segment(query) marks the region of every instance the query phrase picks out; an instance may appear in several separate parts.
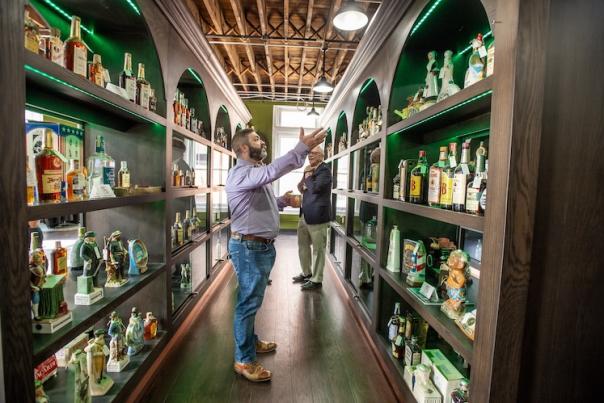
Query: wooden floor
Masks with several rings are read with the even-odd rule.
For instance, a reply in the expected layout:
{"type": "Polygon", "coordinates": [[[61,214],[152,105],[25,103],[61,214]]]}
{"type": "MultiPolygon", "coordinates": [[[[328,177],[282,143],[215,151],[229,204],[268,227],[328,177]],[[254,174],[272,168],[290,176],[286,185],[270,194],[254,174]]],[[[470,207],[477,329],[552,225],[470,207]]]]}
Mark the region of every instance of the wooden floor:
{"type": "Polygon", "coordinates": [[[293,285],[290,278],[300,272],[295,235],[281,235],[276,243],[277,260],[271,276],[273,284],[268,287],[265,299],[256,321],[256,331],[264,340],[275,340],[278,344],[277,352],[259,356],[259,361],[274,373],[272,381],[264,384],[253,384],[233,374],[233,347],[232,320],[237,283],[235,275],[231,276],[226,286],[216,294],[215,298],[195,321],[191,331],[174,351],[156,377],[150,395],[153,402],[382,402],[396,402],[395,398],[349,309],[338,293],[335,275],[327,267],[322,291],[301,292],[298,285],[293,285]]]}

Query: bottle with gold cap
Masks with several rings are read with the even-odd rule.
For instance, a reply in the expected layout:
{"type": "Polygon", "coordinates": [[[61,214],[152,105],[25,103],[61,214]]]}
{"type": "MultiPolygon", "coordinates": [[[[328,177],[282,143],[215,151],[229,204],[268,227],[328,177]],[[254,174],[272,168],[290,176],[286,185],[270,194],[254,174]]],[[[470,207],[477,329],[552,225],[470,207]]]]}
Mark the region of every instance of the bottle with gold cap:
{"type": "Polygon", "coordinates": [[[145,68],[143,63],[139,63],[138,66],[137,82],[136,83],[137,86],[136,91],[136,103],[146,109],[149,109],[149,94],[150,86],[149,82],[145,78],[145,68]]]}
{"type": "Polygon", "coordinates": [[[87,76],[87,49],[81,38],[80,18],[76,16],[72,16],[71,21],[70,37],[64,42],[64,66],[75,73],[85,77],[87,76]]]}
{"type": "Polygon", "coordinates": [[[61,201],[61,183],[63,179],[63,162],[53,147],[53,131],[50,129],[45,129],[44,142],[44,149],[37,155],[35,160],[39,199],[40,203],[49,202],[57,203],[61,201]]]}
{"type": "Polygon", "coordinates": [[[89,80],[99,86],[104,88],[105,84],[104,75],[104,69],[102,63],[101,55],[97,54],[94,54],[92,63],[89,66],[89,72],[88,76],[89,80]]]}

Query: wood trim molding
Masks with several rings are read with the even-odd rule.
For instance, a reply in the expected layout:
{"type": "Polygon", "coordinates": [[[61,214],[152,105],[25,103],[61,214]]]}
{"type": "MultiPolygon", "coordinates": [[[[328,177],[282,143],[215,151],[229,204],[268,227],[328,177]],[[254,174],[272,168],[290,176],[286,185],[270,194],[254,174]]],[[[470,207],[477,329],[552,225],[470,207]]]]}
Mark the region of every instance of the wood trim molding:
{"type": "Polygon", "coordinates": [[[339,113],[343,104],[352,91],[358,80],[369,66],[371,66],[376,55],[395,29],[413,0],[392,0],[382,2],[361,40],[344,74],[337,85],[323,113],[320,121],[320,125],[326,127],[333,116],[339,113]]]}
{"type": "Polygon", "coordinates": [[[237,92],[216,56],[211,46],[203,34],[199,26],[190,13],[184,2],[180,1],[158,0],[154,0],[158,7],[163,13],[177,33],[181,36],[201,64],[205,67],[218,88],[223,92],[226,98],[230,101],[234,111],[240,119],[246,122],[251,120],[251,114],[237,93],[237,92]]]}

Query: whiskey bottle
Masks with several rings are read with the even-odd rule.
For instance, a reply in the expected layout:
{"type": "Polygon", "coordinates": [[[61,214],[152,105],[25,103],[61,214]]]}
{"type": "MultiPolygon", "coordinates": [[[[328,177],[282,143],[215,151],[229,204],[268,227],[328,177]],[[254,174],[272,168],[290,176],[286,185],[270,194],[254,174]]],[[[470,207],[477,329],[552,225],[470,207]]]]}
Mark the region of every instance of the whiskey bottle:
{"type": "Polygon", "coordinates": [[[180,107],[179,103],[180,95],[179,96],[180,92],[177,88],[176,90],[173,102],[173,122],[178,125],[180,121],[180,107]]]}
{"type": "Polygon", "coordinates": [[[37,25],[31,18],[28,10],[24,10],[24,44],[25,48],[34,53],[38,54],[39,52],[40,36],[39,29],[37,25]]]}
{"type": "Polygon", "coordinates": [[[486,160],[485,163],[485,172],[483,173],[484,189],[481,193],[479,200],[479,214],[484,215],[486,211],[487,197],[487,193],[488,171],[488,160],[486,160]]]}
{"type": "Polygon", "coordinates": [[[149,94],[149,110],[153,112],[156,112],[157,108],[157,98],[155,93],[155,89],[151,88],[150,87],[149,94]]]}
{"type": "Polygon", "coordinates": [[[176,216],[175,221],[173,227],[175,232],[176,246],[180,246],[184,244],[184,233],[182,224],[180,216],[180,212],[176,212],[176,216]]]}
{"type": "Polygon", "coordinates": [[[61,242],[56,240],[55,247],[51,255],[53,263],[52,274],[60,275],[67,273],[67,249],[61,246],[61,242]]]}
{"type": "Polygon", "coordinates": [[[197,212],[195,207],[193,207],[191,217],[191,222],[193,229],[193,234],[197,235],[199,233],[201,225],[200,221],[197,215],[197,212]]]}
{"type": "Polygon", "coordinates": [[[453,210],[457,212],[465,212],[466,194],[467,183],[473,179],[472,174],[470,170],[469,163],[470,143],[465,141],[462,145],[462,151],[460,164],[455,169],[453,183],[453,210]]]}
{"type": "Polygon", "coordinates": [[[399,323],[398,331],[391,345],[392,347],[392,354],[394,358],[401,360],[404,358],[405,340],[404,334],[405,332],[405,326],[404,321],[399,323]]]}
{"type": "Polygon", "coordinates": [[[198,134],[198,120],[197,120],[195,108],[191,108],[190,113],[190,130],[195,133],[198,134]]]}
{"type": "Polygon", "coordinates": [[[97,54],[93,54],[93,61],[90,63],[88,77],[90,81],[99,86],[104,88],[105,84],[104,79],[104,69],[102,63],[101,55],[97,54]]]}
{"type": "Polygon", "coordinates": [[[410,341],[414,331],[414,325],[415,319],[413,315],[410,311],[408,311],[405,317],[405,340],[410,341]]]}
{"type": "Polygon", "coordinates": [[[90,156],[88,160],[88,166],[89,178],[88,183],[89,189],[89,193],[92,193],[93,186],[103,184],[110,185],[112,188],[115,187],[115,162],[112,157],[106,154],[105,149],[105,143],[104,136],[100,135],[97,135],[96,142],[96,153],[90,156]]]}
{"type": "Polygon", "coordinates": [[[451,393],[451,403],[469,403],[469,382],[465,379],[461,379],[460,382],[459,387],[451,393]]]}
{"type": "Polygon", "coordinates": [[[145,68],[143,63],[138,63],[138,71],[136,85],[137,85],[136,94],[136,103],[146,109],[149,109],[149,92],[150,86],[149,82],[145,78],[145,68]]]}
{"type": "Polygon", "coordinates": [[[121,167],[118,173],[118,187],[123,188],[130,188],[130,173],[127,166],[127,161],[121,161],[121,167]]]}
{"type": "Polygon", "coordinates": [[[28,205],[33,205],[36,201],[36,176],[34,172],[30,167],[30,160],[29,155],[26,158],[26,183],[27,189],[26,196],[28,205]]]}
{"type": "Polygon", "coordinates": [[[441,174],[440,193],[440,207],[446,209],[451,210],[452,208],[454,174],[457,164],[457,156],[456,152],[457,148],[457,143],[449,143],[449,151],[447,163],[441,174]]]}
{"type": "Polygon", "coordinates": [[[185,242],[190,241],[192,240],[193,234],[193,228],[191,224],[190,212],[188,209],[185,213],[185,218],[182,225],[183,225],[183,229],[184,239],[185,242]]]}
{"type": "Polygon", "coordinates": [[[132,57],[130,53],[124,53],[124,66],[122,71],[119,77],[119,86],[124,89],[128,95],[128,99],[133,102],[136,102],[136,92],[137,86],[136,79],[133,74],[132,69],[132,57]]]}
{"type": "Polygon", "coordinates": [[[67,190],[66,195],[68,201],[76,201],[83,200],[84,196],[85,182],[85,178],[83,173],[81,172],[79,160],[72,159],[70,162],[70,170],[66,174],[67,190]]]}
{"type": "Polygon", "coordinates": [[[63,49],[64,45],[60,37],[61,33],[58,28],[52,27],[48,36],[44,37],[44,42],[45,52],[46,58],[59,65],[63,66],[64,60],[63,49]]]}
{"type": "Polygon", "coordinates": [[[404,201],[409,201],[410,174],[410,172],[417,163],[417,160],[405,159],[407,160],[401,160],[398,167],[400,179],[400,187],[399,200],[404,201]]]}
{"type": "MultiPolygon", "coordinates": [[[[400,173],[397,173],[393,180],[393,191],[392,198],[396,200],[399,200],[400,196],[400,173]]],[[[400,163],[399,166],[400,168],[400,163]]]]}
{"type": "Polygon", "coordinates": [[[57,203],[61,201],[61,184],[63,177],[63,162],[53,148],[53,131],[50,129],[45,129],[44,144],[44,148],[35,158],[37,182],[39,195],[39,199],[40,203],[49,202],[57,203]]]}
{"type": "Polygon", "coordinates": [[[388,339],[392,342],[394,342],[397,336],[399,330],[399,326],[401,322],[400,317],[400,303],[396,301],[395,305],[394,312],[389,321],[387,325],[388,329],[388,339]]]}
{"type": "Polygon", "coordinates": [[[427,182],[428,166],[426,158],[426,152],[422,149],[419,153],[419,158],[416,166],[412,170],[410,176],[409,202],[418,204],[422,204],[426,202],[427,190],[426,192],[427,182]]]}
{"type": "Polygon", "coordinates": [[[421,358],[421,350],[418,344],[417,336],[412,336],[410,343],[405,343],[405,366],[414,366],[420,364],[421,358]]]}
{"type": "Polygon", "coordinates": [[[476,151],[476,172],[472,181],[467,185],[466,198],[466,212],[475,215],[480,215],[481,213],[479,204],[482,193],[486,188],[486,179],[484,176],[486,166],[485,163],[487,152],[483,142],[481,141],[480,145],[476,151]]]}
{"type": "Polygon", "coordinates": [[[441,180],[442,172],[446,169],[448,165],[447,154],[447,147],[440,147],[439,160],[433,164],[430,168],[429,172],[428,193],[428,204],[433,207],[440,207],[441,180]]]}
{"type": "Polygon", "coordinates": [[[72,16],[71,21],[70,37],[65,41],[64,48],[64,66],[68,69],[86,78],[87,70],[87,48],[81,39],[80,18],[76,16],[72,16]]]}
{"type": "Polygon", "coordinates": [[[172,183],[173,187],[179,187],[179,172],[177,164],[173,164],[172,179],[172,183]]]}

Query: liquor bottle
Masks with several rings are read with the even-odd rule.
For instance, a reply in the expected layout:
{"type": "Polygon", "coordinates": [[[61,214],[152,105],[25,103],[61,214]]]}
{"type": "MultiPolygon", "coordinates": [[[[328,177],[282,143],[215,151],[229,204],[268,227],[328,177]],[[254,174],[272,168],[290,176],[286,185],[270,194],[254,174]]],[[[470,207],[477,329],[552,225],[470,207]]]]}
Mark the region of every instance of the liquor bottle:
{"type": "Polygon", "coordinates": [[[61,242],[56,240],[55,248],[51,254],[52,259],[53,263],[52,274],[56,274],[58,275],[67,273],[67,249],[61,246],[61,242]]]}
{"type": "Polygon", "coordinates": [[[191,179],[190,170],[186,170],[184,180],[184,185],[187,187],[191,187],[191,179]]]}
{"type": "Polygon", "coordinates": [[[68,258],[68,267],[70,270],[81,270],[83,265],[83,261],[80,255],[80,250],[81,246],[84,242],[84,236],[87,231],[85,227],[78,227],[78,238],[73,245],[69,253],[68,258]]]}
{"type": "Polygon", "coordinates": [[[441,174],[440,193],[440,207],[445,209],[452,210],[453,198],[453,189],[454,173],[457,166],[457,156],[456,152],[457,148],[457,143],[449,143],[449,151],[447,163],[441,174]]]}
{"type": "Polygon", "coordinates": [[[197,134],[198,132],[198,122],[197,120],[195,108],[191,108],[190,113],[190,130],[195,133],[197,134]]]}
{"type": "Polygon", "coordinates": [[[29,11],[25,9],[24,14],[24,47],[34,53],[38,54],[39,52],[40,36],[39,29],[37,25],[31,18],[29,15],[29,11]]]}
{"type": "Polygon", "coordinates": [[[101,55],[97,54],[93,54],[93,61],[89,64],[88,75],[89,80],[99,86],[104,88],[105,84],[104,79],[104,69],[102,63],[101,55]]]}
{"type": "Polygon", "coordinates": [[[155,89],[151,88],[150,87],[149,94],[149,110],[153,112],[156,112],[157,108],[157,99],[155,91],[155,89]]]}
{"type": "Polygon", "coordinates": [[[187,130],[190,130],[190,115],[191,111],[188,105],[188,98],[185,103],[186,107],[185,110],[184,121],[185,119],[184,125],[187,130]]]}
{"type": "Polygon", "coordinates": [[[191,220],[193,227],[193,232],[194,234],[198,234],[201,228],[201,223],[199,219],[197,214],[196,207],[193,207],[191,216],[191,220]]]}
{"type": "Polygon", "coordinates": [[[447,154],[447,147],[440,147],[439,160],[433,164],[430,168],[429,172],[428,195],[428,204],[433,207],[440,207],[441,180],[442,172],[446,169],[448,165],[447,154]]]}
{"type": "MultiPolygon", "coordinates": [[[[399,200],[400,196],[400,173],[397,173],[393,180],[393,191],[392,198],[395,200],[399,200]]],[[[399,163],[399,167],[400,169],[400,165],[399,163]]]]}
{"type": "Polygon", "coordinates": [[[149,82],[145,78],[145,68],[143,63],[138,63],[138,71],[136,85],[137,85],[136,94],[136,103],[146,109],[149,109],[149,92],[150,86],[149,82]]]}
{"type": "Polygon", "coordinates": [[[476,151],[476,171],[473,180],[467,184],[466,199],[466,213],[477,215],[481,214],[479,205],[481,194],[486,188],[486,178],[484,177],[485,167],[485,163],[487,152],[486,148],[484,146],[484,142],[481,141],[480,145],[476,151]]]}
{"type": "Polygon", "coordinates": [[[179,124],[180,120],[180,116],[179,97],[179,91],[180,90],[176,89],[173,102],[173,120],[174,124],[179,124]]]}
{"type": "Polygon", "coordinates": [[[372,162],[370,169],[371,169],[372,187],[372,192],[379,193],[379,178],[380,164],[375,162],[373,164],[372,162]]]}
{"type": "Polygon", "coordinates": [[[180,216],[180,212],[176,212],[176,216],[175,221],[173,227],[175,231],[176,241],[176,246],[180,246],[184,244],[184,233],[182,224],[180,216]]]}
{"type": "Polygon", "coordinates": [[[129,188],[130,186],[130,173],[127,166],[127,161],[121,161],[121,167],[118,173],[118,187],[123,188],[129,188]]]}
{"type": "Polygon", "coordinates": [[[405,340],[410,341],[413,334],[414,328],[414,324],[415,320],[413,314],[409,311],[407,311],[405,318],[405,340]]]}
{"type": "Polygon", "coordinates": [[[72,16],[71,21],[70,37],[65,41],[64,48],[64,66],[68,69],[86,78],[87,70],[87,48],[81,39],[80,18],[76,16],[72,16]]]}
{"type": "Polygon", "coordinates": [[[81,172],[79,160],[72,159],[70,162],[70,170],[66,173],[67,191],[66,196],[68,201],[76,201],[83,200],[84,196],[85,182],[86,180],[83,173],[81,172]]]}
{"type": "Polygon", "coordinates": [[[27,199],[27,205],[33,205],[36,201],[36,177],[35,172],[31,169],[29,163],[30,161],[29,154],[26,158],[26,181],[27,191],[26,195],[27,199]]]}
{"type": "Polygon", "coordinates": [[[451,403],[469,403],[469,382],[465,379],[461,379],[460,382],[459,387],[454,390],[451,394],[451,403]]]}
{"type": "Polygon", "coordinates": [[[416,166],[411,170],[410,179],[409,202],[418,204],[422,204],[426,202],[427,190],[426,192],[427,182],[428,165],[426,158],[426,152],[422,149],[419,153],[419,158],[416,166]]]}
{"type": "Polygon", "coordinates": [[[460,164],[455,169],[453,183],[453,210],[457,212],[465,212],[466,193],[467,183],[472,180],[472,174],[470,170],[469,163],[470,143],[465,141],[462,145],[462,151],[460,164]]]}
{"type": "Polygon", "coordinates": [[[128,99],[133,102],[136,102],[136,92],[137,86],[136,79],[133,74],[132,69],[132,57],[130,53],[124,53],[124,66],[122,71],[119,76],[119,86],[124,89],[128,95],[128,99]]]}
{"type": "Polygon", "coordinates": [[[404,351],[405,339],[404,335],[405,331],[405,326],[404,321],[399,322],[398,331],[396,336],[391,345],[392,347],[392,353],[393,357],[400,360],[404,358],[404,351]]]}
{"type": "Polygon", "coordinates": [[[184,182],[185,176],[183,170],[179,169],[178,172],[178,185],[179,187],[183,187],[184,186],[184,182]]]}
{"type": "Polygon", "coordinates": [[[179,187],[179,172],[177,164],[173,164],[172,181],[172,185],[175,187],[179,187]]]}
{"type": "Polygon", "coordinates": [[[171,246],[172,250],[176,249],[178,247],[177,230],[176,226],[172,224],[171,229],[171,246]]]}
{"type": "Polygon", "coordinates": [[[488,77],[493,74],[494,70],[494,62],[495,46],[495,42],[493,41],[489,46],[487,50],[487,59],[486,72],[486,76],[488,77]]]}
{"type": "Polygon", "coordinates": [[[366,178],[366,186],[365,188],[367,192],[371,192],[373,191],[372,184],[373,186],[372,171],[370,167],[371,166],[368,166],[366,178]]]}
{"type": "Polygon", "coordinates": [[[412,336],[410,343],[405,343],[405,366],[414,366],[420,364],[421,358],[421,350],[418,344],[417,336],[412,336]]]}
{"type": "Polygon", "coordinates": [[[104,136],[100,135],[97,135],[96,142],[96,153],[92,155],[88,158],[88,167],[89,177],[88,184],[89,188],[88,190],[91,194],[94,186],[103,184],[110,185],[112,188],[115,187],[115,162],[112,157],[111,157],[105,153],[105,143],[104,136]]]}
{"type": "Polygon", "coordinates": [[[191,186],[196,187],[196,177],[195,170],[193,169],[190,170],[191,182],[191,186]]]}
{"type": "Polygon", "coordinates": [[[486,211],[487,197],[487,193],[488,171],[488,160],[486,160],[485,163],[485,172],[483,173],[484,189],[481,193],[479,200],[479,214],[484,215],[486,211]]]}
{"type": "Polygon", "coordinates": [[[58,28],[52,27],[50,30],[50,34],[44,38],[44,42],[45,52],[46,58],[57,64],[63,66],[64,60],[63,49],[64,45],[60,37],[61,33],[58,28]]]}
{"type": "Polygon", "coordinates": [[[45,129],[44,144],[44,148],[35,158],[37,182],[39,195],[39,199],[40,203],[49,202],[57,203],[61,201],[61,182],[63,178],[63,162],[53,148],[53,133],[51,129],[45,129]]]}
{"type": "Polygon", "coordinates": [[[185,216],[184,220],[182,224],[183,225],[183,229],[184,241],[187,242],[192,240],[192,228],[190,220],[190,212],[191,211],[187,210],[185,212],[185,216]]]}
{"type": "Polygon", "coordinates": [[[410,172],[417,162],[416,160],[407,159],[405,160],[401,160],[398,167],[400,179],[399,196],[398,200],[405,201],[409,201],[410,172]]]}
{"type": "Polygon", "coordinates": [[[400,313],[400,303],[396,301],[395,305],[394,312],[389,321],[387,325],[388,329],[388,337],[389,341],[393,343],[395,340],[399,331],[399,326],[401,322],[400,313]]]}
{"type": "Polygon", "coordinates": [[[144,323],[144,340],[151,340],[155,338],[157,334],[158,326],[158,319],[154,316],[152,312],[147,312],[146,317],[144,323]]]}

